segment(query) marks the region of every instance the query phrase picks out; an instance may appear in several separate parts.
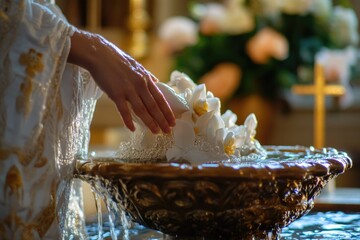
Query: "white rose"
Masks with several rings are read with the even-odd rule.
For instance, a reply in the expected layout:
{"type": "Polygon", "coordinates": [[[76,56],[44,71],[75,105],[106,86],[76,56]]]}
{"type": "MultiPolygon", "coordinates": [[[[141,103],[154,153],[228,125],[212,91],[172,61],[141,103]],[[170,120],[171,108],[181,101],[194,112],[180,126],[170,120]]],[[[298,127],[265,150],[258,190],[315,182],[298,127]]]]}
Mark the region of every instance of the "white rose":
{"type": "Polygon", "coordinates": [[[351,73],[349,68],[356,63],[358,51],[353,47],[349,47],[345,49],[332,49],[324,48],[317,53],[316,58],[317,62],[321,64],[324,68],[324,72],[326,81],[330,82],[334,82],[342,84],[347,84],[349,81],[351,73]]]}
{"type": "Polygon", "coordinates": [[[312,12],[313,12],[316,17],[320,20],[325,22],[326,21],[329,19],[332,9],[332,1],[330,0],[313,0],[312,12]]]}
{"type": "Polygon", "coordinates": [[[311,10],[312,6],[313,0],[284,0],[282,1],[282,5],[281,7],[283,12],[288,14],[295,15],[304,15],[308,13],[311,10]]]}
{"type": "Polygon", "coordinates": [[[354,45],[358,44],[359,40],[359,36],[357,31],[358,29],[358,20],[356,15],[353,9],[349,8],[345,8],[337,5],[334,9],[332,20],[330,24],[330,36],[333,41],[339,46],[343,47],[349,45],[354,45]]]}
{"type": "Polygon", "coordinates": [[[282,2],[284,0],[260,0],[261,10],[262,14],[263,14],[267,16],[272,16],[277,15],[279,14],[281,10],[282,2]]]}
{"type": "Polygon", "coordinates": [[[328,82],[340,84],[344,86],[346,90],[345,95],[340,98],[340,104],[342,107],[346,107],[350,105],[353,101],[352,90],[350,84],[351,71],[351,67],[356,63],[358,55],[358,50],[355,48],[350,46],[349,48],[338,50],[340,49],[333,50],[325,48],[318,52],[316,56],[317,62],[323,66],[324,70],[325,80],[328,82]]]}
{"type": "Polygon", "coordinates": [[[215,3],[209,3],[207,4],[196,4],[192,9],[192,17],[193,15],[196,19],[201,20],[204,18],[210,18],[214,19],[218,21],[219,18],[222,18],[225,12],[225,9],[223,4],[215,3]]]}
{"type": "Polygon", "coordinates": [[[243,6],[243,2],[238,0],[231,0],[227,2],[226,9],[226,13],[222,21],[221,26],[221,30],[226,33],[233,34],[240,34],[252,31],[254,29],[255,25],[255,20],[250,10],[243,6]]]}
{"type": "Polygon", "coordinates": [[[221,25],[222,22],[226,15],[226,13],[224,5],[216,3],[210,3],[205,5],[201,8],[203,9],[201,18],[200,19],[200,31],[204,34],[209,35],[214,34],[220,31],[221,25]]]}
{"type": "Polygon", "coordinates": [[[196,44],[198,37],[198,28],[195,22],[187,18],[183,17],[172,17],[163,23],[160,27],[159,32],[159,36],[168,46],[170,51],[178,51],[182,50],[185,46],[196,44]]]}

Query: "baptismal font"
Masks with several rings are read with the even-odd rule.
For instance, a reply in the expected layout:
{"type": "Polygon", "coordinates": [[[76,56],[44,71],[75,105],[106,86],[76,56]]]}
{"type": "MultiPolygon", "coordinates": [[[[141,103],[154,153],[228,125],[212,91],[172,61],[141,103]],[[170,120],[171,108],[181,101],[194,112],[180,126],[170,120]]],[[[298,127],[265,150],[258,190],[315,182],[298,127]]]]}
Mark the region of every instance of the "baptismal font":
{"type": "MultiPolygon", "coordinates": [[[[75,176],[89,183],[95,193],[102,197],[108,209],[112,238],[116,239],[115,229],[121,225],[125,229],[130,228],[133,222],[164,233],[170,236],[233,239],[274,239],[278,238],[282,228],[309,212],[314,207],[314,200],[328,182],[352,166],[351,159],[344,153],[331,148],[321,148],[294,146],[261,146],[255,137],[257,123],[255,115],[250,115],[241,126],[236,125],[236,115],[228,111],[221,115],[219,100],[206,90],[205,85],[196,85],[185,74],[174,72],[169,83],[158,83],[159,87],[169,102],[178,121],[171,135],[154,135],[145,128],[140,121],[136,122],[137,130],[129,135],[120,145],[118,152],[103,154],[99,152],[77,162],[75,176]]],[[[99,234],[103,230],[99,224],[99,234]]]]}

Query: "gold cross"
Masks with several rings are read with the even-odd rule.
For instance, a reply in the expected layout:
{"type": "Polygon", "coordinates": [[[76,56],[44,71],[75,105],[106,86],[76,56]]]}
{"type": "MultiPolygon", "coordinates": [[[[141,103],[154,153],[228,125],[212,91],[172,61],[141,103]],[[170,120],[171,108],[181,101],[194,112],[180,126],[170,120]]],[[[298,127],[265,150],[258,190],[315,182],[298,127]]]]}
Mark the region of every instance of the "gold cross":
{"type": "Polygon", "coordinates": [[[334,84],[328,85],[325,84],[324,70],[322,65],[317,63],[315,66],[315,78],[314,85],[294,85],[292,88],[292,93],[300,95],[315,95],[314,118],[314,148],[323,148],[325,145],[325,112],[326,114],[325,98],[327,95],[336,96],[342,96],[345,92],[345,88],[341,85],[334,84]]]}

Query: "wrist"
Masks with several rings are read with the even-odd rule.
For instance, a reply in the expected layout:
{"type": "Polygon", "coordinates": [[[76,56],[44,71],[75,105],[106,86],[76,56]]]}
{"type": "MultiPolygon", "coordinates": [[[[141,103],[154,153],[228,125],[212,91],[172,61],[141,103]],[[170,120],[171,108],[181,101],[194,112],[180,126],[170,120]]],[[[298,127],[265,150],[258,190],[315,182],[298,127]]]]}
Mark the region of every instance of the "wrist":
{"type": "Polygon", "coordinates": [[[74,64],[89,70],[93,67],[96,60],[97,53],[100,45],[101,40],[99,35],[79,30],[76,30],[71,38],[71,46],[67,62],[74,64]]]}

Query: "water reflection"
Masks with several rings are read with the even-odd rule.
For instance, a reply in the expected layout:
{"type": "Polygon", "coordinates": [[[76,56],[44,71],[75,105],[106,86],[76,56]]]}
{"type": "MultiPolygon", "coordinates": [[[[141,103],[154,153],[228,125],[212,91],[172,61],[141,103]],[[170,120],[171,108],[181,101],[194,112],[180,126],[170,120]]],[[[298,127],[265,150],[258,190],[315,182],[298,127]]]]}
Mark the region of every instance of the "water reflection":
{"type": "MultiPolygon", "coordinates": [[[[294,222],[284,229],[280,237],[281,240],[296,240],[300,239],[304,240],[317,239],[324,239],[328,240],[339,239],[360,239],[360,212],[356,213],[332,212],[314,212],[302,217],[294,222]]],[[[128,230],[116,228],[115,233],[119,239],[130,240],[142,240],[146,239],[153,240],[168,240],[175,239],[159,232],[145,228],[139,225],[136,225],[128,230]]],[[[90,240],[98,239],[98,227],[96,221],[87,225],[87,230],[90,240]]],[[[111,239],[110,226],[109,222],[104,222],[103,227],[103,239],[111,239]]]]}
{"type": "Polygon", "coordinates": [[[317,213],[311,213],[303,217],[289,225],[288,227],[283,229],[283,233],[281,235],[281,239],[291,240],[304,239],[330,239],[360,239],[360,213],[327,212],[319,212],[317,213]]]}

